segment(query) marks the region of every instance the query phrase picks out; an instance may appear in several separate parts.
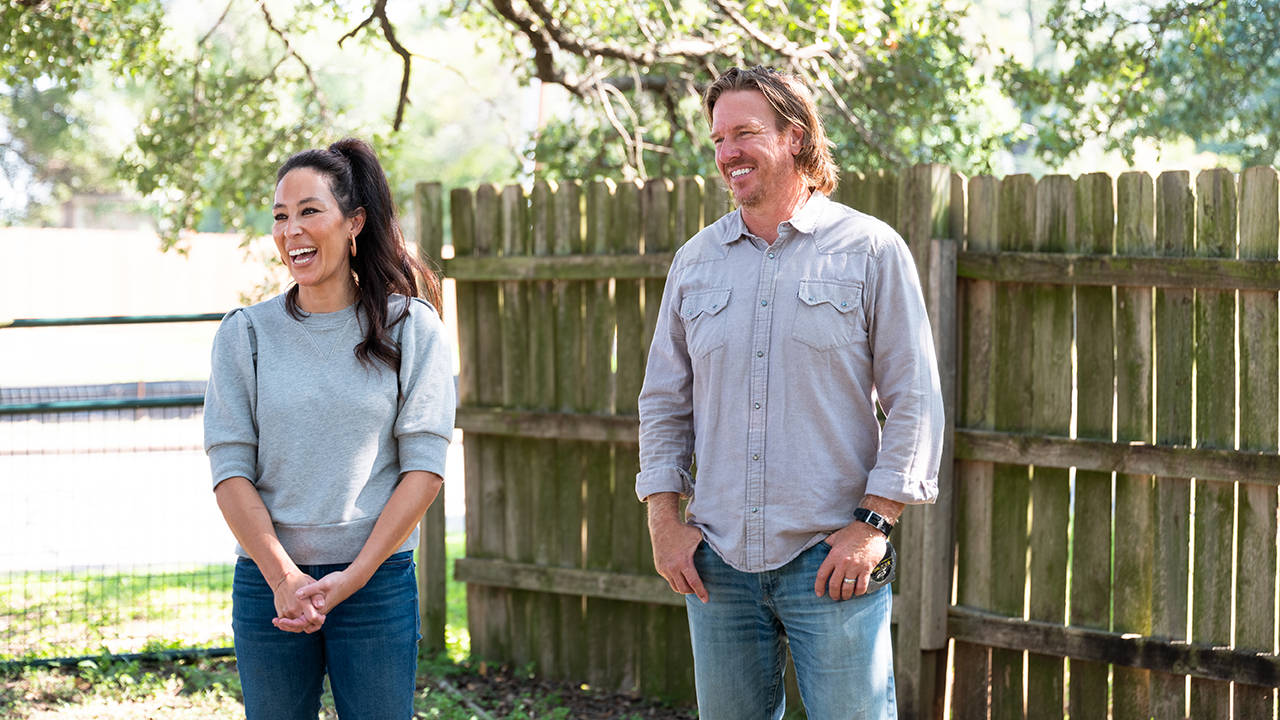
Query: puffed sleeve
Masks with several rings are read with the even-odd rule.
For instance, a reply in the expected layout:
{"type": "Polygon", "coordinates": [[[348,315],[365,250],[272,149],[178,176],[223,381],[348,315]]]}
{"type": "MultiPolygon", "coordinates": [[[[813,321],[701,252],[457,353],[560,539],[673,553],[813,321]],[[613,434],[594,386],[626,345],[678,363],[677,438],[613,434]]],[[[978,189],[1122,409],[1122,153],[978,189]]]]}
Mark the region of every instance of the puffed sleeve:
{"type": "Polygon", "coordinates": [[[415,298],[409,304],[409,315],[401,322],[405,324],[400,337],[401,364],[400,369],[401,403],[393,431],[397,439],[401,473],[417,470],[428,471],[443,477],[447,451],[454,427],[456,403],[451,346],[443,323],[432,305],[415,298]]]}
{"type": "Polygon", "coordinates": [[[205,395],[204,416],[204,446],[211,465],[213,488],[230,477],[244,477],[257,483],[258,426],[256,419],[257,394],[256,377],[249,322],[243,310],[234,310],[224,317],[214,339],[210,377],[205,395]]]}

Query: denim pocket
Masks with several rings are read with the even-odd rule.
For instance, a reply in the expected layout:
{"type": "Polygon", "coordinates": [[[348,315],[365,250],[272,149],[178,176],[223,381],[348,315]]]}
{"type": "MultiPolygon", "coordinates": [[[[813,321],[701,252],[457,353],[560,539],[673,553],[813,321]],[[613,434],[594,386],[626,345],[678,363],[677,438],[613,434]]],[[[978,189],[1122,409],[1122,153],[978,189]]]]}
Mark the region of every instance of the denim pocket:
{"type": "Polygon", "coordinates": [[[862,283],[811,279],[802,279],[799,284],[798,297],[799,303],[792,332],[794,338],[816,350],[822,351],[850,344],[866,334],[861,304],[862,294],[862,283]]]}
{"type": "Polygon", "coordinates": [[[720,288],[692,292],[683,297],[680,307],[680,316],[685,326],[686,340],[690,355],[695,358],[702,358],[724,345],[726,333],[726,316],[723,312],[730,300],[731,288],[720,288]]]}

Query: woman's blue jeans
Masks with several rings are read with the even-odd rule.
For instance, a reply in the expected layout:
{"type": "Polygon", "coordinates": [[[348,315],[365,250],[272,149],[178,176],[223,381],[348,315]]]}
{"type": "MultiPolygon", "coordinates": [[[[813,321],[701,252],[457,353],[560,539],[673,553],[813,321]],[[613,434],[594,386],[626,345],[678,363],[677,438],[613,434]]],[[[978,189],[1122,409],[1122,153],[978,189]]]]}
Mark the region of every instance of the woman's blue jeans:
{"type": "Polygon", "coordinates": [[[699,719],[704,720],[778,720],[785,708],[784,672],[787,642],[790,646],[802,700],[810,720],[853,718],[860,720],[890,720],[897,717],[890,630],[892,598],[889,586],[842,602],[814,595],[816,573],[831,548],[823,541],[779,569],[760,573],[745,573],[728,566],[704,541],[695,552],[695,566],[710,597],[705,605],[693,595],[685,596],[694,656],[699,719]]]}
{"type": "MultiPolygon", "coordinates": [[[[324,675],[328,673],[336,710],[343,719],[404,720],[413,716],[419,630],[417,587],[411,551],[394,554],[379,567],[366,585],[329,612],[321,629],[313,634],[290,633],[277,629],[270,623],[276,614],[272,590],[254,562],[242,557],[236,564],[233,583],[233,634],[247,720],[317,720],[324,675]]],[[[303,572],[318,579],[348,564],[301,566],[303,572]]]]}

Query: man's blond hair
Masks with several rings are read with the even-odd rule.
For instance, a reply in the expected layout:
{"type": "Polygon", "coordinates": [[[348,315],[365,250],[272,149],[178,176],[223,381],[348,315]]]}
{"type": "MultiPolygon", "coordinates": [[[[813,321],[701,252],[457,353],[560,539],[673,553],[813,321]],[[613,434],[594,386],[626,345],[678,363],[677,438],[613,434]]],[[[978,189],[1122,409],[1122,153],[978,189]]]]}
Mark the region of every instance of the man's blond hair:
{"type": "Polygon", "coordinates": [[[732,68],[720,76],[707,90],[703,98],[703,107],[707,120],[711,122],[714,105],[724,92],[746,90],[761,92],[773,109],[778,129],[782,130],[791,124],[803,130],[802,148],[795,157],[797,170],[809,186],[829,196],[838,186],[838,170],[833,159],[824,127],[808,88],[798,77],[758,65],[750,68],[732,68]]]}

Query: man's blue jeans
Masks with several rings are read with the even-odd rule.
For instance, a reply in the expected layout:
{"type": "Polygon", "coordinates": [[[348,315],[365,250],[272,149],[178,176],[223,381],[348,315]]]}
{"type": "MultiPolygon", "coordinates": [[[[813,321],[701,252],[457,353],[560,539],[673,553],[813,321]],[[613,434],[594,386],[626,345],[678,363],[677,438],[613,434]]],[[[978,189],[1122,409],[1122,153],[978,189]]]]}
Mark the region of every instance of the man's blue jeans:
{"type": "MultiPolygon", "coordinates": [[[[411,551],[393,554],[378,569],[366,585],[328,613],[322,628],[311,635],[281,631],[270,624],[275,612],[273,593],[255,563],[242,557],[236,564],[233,582],[233,634],[247,720],[317,720],[324,675],[328,672],[336,710],[342,719],[406,720],[413,715],[419,632],[417,588],[411,551]]],[[[346,565],[301,566],[302,571],[317,579],[346,565]]]]}
{"type": "Polygon", "coordinates": [[[695,552],[695,565],[710,598],[705,605],[693,595],[685,596],[694,656],[697,699],[700,720],[776,720],[782,717],[785,703],[783,677],[786,643],[790,644],[802,700],[810,720],[858,719],[875,720],[896,718],[890,629],[892,598],[889,586],[842,602],[814,595],[816,573],[831,548],[823,541],[777,570],[760,573],[745,573],[728,566],[704,541],[695,552]]]}

